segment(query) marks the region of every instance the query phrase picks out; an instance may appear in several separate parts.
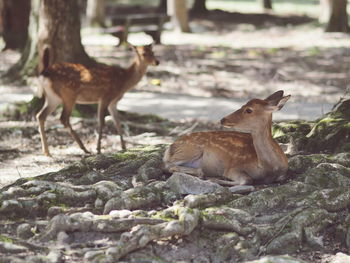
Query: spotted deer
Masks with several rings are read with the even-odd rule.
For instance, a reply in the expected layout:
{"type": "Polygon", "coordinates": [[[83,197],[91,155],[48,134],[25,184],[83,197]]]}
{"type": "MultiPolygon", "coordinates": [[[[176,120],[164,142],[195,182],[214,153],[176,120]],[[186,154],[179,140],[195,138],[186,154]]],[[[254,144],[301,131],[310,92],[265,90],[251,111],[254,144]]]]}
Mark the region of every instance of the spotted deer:
{"type": "Polygon", "coordinates": [[[72,111],[75,104],[91,104],[98,103],[98,129],[97,152],[101,153],[101,142],[105,113],[107,108],[112,117],[117,131],[120,137],[122,149],[126,148],[123,137],[123,133],[117,110],[117,104],[124,94],[138,83],[144,75],[149,65],[158,65],[159,61],[156,59],[152,50],[152,45],[138,46],[137,47],[130,45],[135,52],[135,56],[131,65],[127,68],[97,64],[96,66],[88,67],[81,64],[73,63],[56,63],[49,66],[50,55],[48,47],[44,50],[42,59],[43,69],[39,77],[40,88],[45,98],[45,104],[36,116],[38,121],[43,153],[50,157],[47,140],[45,133],[45,123],[47,116],[53,112],[59,104],[63,104],[63,108],[60,120],[63,125],[68,129],[71,135],[85,153],[89,153],[76,132],[72,127],[69,120],[72,111]]]}
{"type": "Polygon", "coordinates": [[[197,132],[185,135],[178,139],[166,149],[163,160],[166,169],[170,172],[183,172],[201,177],[205,174],[210,176],[221,177],[231,180],[232,184],[242,185],[260,182],[261,183],[270,183],[284,177],[288,168],[288,162],[287,158],[277,142],[273,139],[271,130],[272,122],[272,113],[282,108],[291,95],[283,96],[284,91],[277,91],[265,99],[253,99],[249,101],[239,109],[231,114],[221,119],[221,125],[233,128],[233,131],[217,131],[197,132]]]}

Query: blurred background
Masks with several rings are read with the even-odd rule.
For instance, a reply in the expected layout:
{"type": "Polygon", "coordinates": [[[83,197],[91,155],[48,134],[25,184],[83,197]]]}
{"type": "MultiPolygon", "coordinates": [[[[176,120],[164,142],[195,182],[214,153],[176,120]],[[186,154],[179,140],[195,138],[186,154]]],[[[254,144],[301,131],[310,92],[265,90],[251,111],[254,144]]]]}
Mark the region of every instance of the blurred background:
{"type": "MultiPolygon", "coordinates": [[[[136,45],[154,43],[154,51],[161,64],[156,67],[149,67],[146,75],[134,90],[127,92],[118,105],[118,109],[123,111],[124,125],[131,145],[169,142],[175,137],[188,130],[217,128],[217,120],[240,107],[247,100],[253,98],[263,98],[280,89],[293,96],[287,105],[273,117],[276,121],[289,120],[315,120],[332,109],[333,105],[346,95],[349,84],[350,41],[347,8],[347,0],[250,0],[139,0],[54,0],[50,1],[34,0],[0,0],[0,75],[0,107],[1,115],[0,128],[2,170],[9,174],[32,174],[34,168],[44,172],[57,169],[67,162],[76,160],[82,154],[59,123],[60,108],[49,120],[48,131],[55,154],[70,155],[71,159],[56,157],[50,160],[40,156],[40,140],[34,115],[41,107],[35,92],[43,46],[48,44],[52,47],[54,54],[51,62],[71,62],[94,66],[95,62],[128,67],[134,55],[126,42],[136,45]]],[[[73,115],[72,122],[83,139],[94,148],[96,133],[96,107],[78,108],[73,115]]],[[[106,126],[107,132],[103,147],[105,151],[119,150],[118,140],[111,124],[106,126]]]]}

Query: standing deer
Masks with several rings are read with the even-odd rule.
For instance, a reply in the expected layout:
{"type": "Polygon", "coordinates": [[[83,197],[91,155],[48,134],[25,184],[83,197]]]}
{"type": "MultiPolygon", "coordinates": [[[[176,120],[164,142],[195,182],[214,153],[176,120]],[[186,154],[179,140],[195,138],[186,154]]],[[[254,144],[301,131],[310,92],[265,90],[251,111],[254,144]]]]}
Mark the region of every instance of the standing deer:
{"type": "Polygon", "coordinates": [[[221,124],[227,127],[232,127],[235,131],[218,131],[198,132],[185,135],[181,137],[168,147],[164,155],[163,160],[166,168],[171,172],[184,172],[202,177],[203,175],[222,176],[233,181],[232,184],[244,185],[255,182],[270,183],[281,178],[286,174],[288,167],[288,162],[287,158],[277,142],[273,139],[271,130],[272,122],[272,113],[282,108],[291,95],[283,96],[283,91],[277,91],[265,99],[253,99],[248,102],[239,109],[221,120],[221,124]]]}
{"type": "Polygon", "coordinates": [[[68,128],[71,135],[85,153],[89,153],[80,139],[78,135],[72,128],[69,121],[71,113],[75,104],[91,104],[98,103],[98,131],[97,152],[100,153],[101,147],[102,130],[104,125],[104,119],[107,108],[112,117],[117,131],[120,136],[122,149],[126,149],[122,133],[122,129],[117,110],[117,103],[123,97],[124,93],[131,89],[139,82],[146,72],[148,65],[158,65],[159,61],[156,59],[152,50],[152,45],[140,46],[136,47],[131,45],[136,54],[132,64],[127,68],[122,68],[118,66],[110,66],[99,64],[96,66],[88,67],[81,64],[69,63],[56,63],[50,66],[49,63],[50,58],[48,47],[44,50],[42,62],[44,68],[39,78],[40,88],[45,98],[44,106],[36,116],[38,121],[43,153],[48,156],[50,156],[44,127],[47,116],[54,111],[59,104],[63,103],[63,108],[60,120],[64,127],[68,128]]]}

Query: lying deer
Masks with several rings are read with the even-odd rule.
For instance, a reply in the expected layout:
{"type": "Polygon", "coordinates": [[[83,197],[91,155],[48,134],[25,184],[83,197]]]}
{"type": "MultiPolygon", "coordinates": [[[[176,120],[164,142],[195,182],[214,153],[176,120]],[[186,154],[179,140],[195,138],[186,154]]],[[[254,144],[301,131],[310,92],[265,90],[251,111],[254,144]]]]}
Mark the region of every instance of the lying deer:
{"type": "Polygon", "coordinates": [[[163,160],[166,168],[171,172],[182,172],[199,176],[207,175],[214,176],[222,176],[231,180],[233,184],[243,185],[255,182],[269,183],[275,181],[278,177],[283,178],[287,171],[288,167],[288,162],[287,158],[277,142],[273,139],[271,131],[272,121],[272,113],[282,108],[291,95],[283,96],[283,91],[278,91],[264,99],[253,99],[236,111],[221,120],[221,124],[227,127],[231,127],[236,131],[218,131],[198,132],[185,135],[181,137],[167,148],[163,160]]]}
{"type": "Polygon", "coordinates": [[[104,125],[104,119],[107,108],[112,117],[117,131],[120,136],[122,149],[126,148],[116,106],[119,100],[123,97],[124,93],[134,87],[141,79],[146,72],[148,65],[158,65],[159,63],[155,57],[151,45],[136,47],[132,46],[136,54],[133,62],[127,69],[116,66],[110,66],[99,64],[98,66],[88,67],[81,64],[67,63],[56,63],[50,66],[49,63],[49,48],[45,49],[42,61],[44,68],[39,78],[40,87],[45,97],[45,104],[36,117],[39,123],[39,128],[42,144],[42,149],[45,155],[50,156],[44,127],[47,116],[54,111],[59,104],[63,103],[63,108],[60,120],[64,127],[68,128],[71,135],[85,153],[89,153],[77,134],[72,128],[69,121],[71,113],[75,104],[89,104],[98,103],[98,131],[97,152],[100,153],[101,147],[102,130],[104,125]]]}

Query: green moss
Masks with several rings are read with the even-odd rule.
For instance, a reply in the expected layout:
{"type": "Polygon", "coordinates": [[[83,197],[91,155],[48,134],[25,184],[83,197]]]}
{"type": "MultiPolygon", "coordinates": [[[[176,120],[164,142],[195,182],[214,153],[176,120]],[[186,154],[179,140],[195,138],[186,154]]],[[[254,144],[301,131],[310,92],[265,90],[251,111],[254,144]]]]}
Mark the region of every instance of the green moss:
{"type": "Polygon", "coordinates": [[[226,217],[220,214],[214,212],[217,210],[215,207],[211,207],[204,210],[201,210],[200,214],[200,218],[202,218],[202,220],[209,219],[212,221],[221,222],[226,221],[227,219],[226,217]]]}
{"type": "Polygon", "coordinates": [[[278,138],[282,137],[286,135],[283,131],[282,129],[278,128],[275,126],[273,128],[273,136],[274,138],[278,138]]]}
{"type": "Polygon", "coordinates": [[[278,48],[269,48],[266,50],[267,54],[272,55],[277,54],[279,50],[278,48]]]}
{"type": "Polygon", "coordinates": [[[134,159],[139,156],[137,154],[129,151],[122,151],[117,153],[113,156],[116,161],[121,162],[129,160],[134,159]]]}
{"type": "Polygon", "coordinates": [[[14,243],[14,240],[8,237],[1,235],[0,236],[0,242],[10,243],[14,243]]]}
{"type": "Polygon", "coordinates": [[[349,143],[350,139],[350,127],[349,123],[350,117],[350,99],[342,101],[336,105],[334,110],[326,114],[326,116],[318,120],[315,124],[312,129],[307,135],[307,141],[301,146],[301,150],[309,152],[330,152],[337,153],[347,151],[350,147],[349,143]]]}
{"type": "Polygon", "coordinates": [[[214,59],[221,59],[226,57],[227,55],[227,53],[226,52],[221,50],[222,51],[216,51],[212,52],[211,57],[214,59]]]}
{"type": "Polygon", "coordinates": [[[143,158],[141,159],[147,158],[151,155],[163,149],[165,147],[162,145],[145,145],[147,146],[143,146],[118,152],[112,155],[114,159],[118,162],[122,162],[138,158],[143,158]]]}
{"type": "Polygon", "coordinates": [[[324,154],[311,154],[309,155],[299,155],[289,158],[289,171],[293,173],[302,173],[316,166],[320,163],[325,162],[330,162],[331,160],[330,155],[324,154]]]}
{"type": "Polygon", "coordinates": [[[345,119],[350,120],[350,99],[346,99],[348,100],[343,100],[339,102],[339,103],[335,105],[335,109],[328,114],[334,118],[341,118],[345,119]]]}
{"type": "Polygon", "coordinates": [[[248,196],[243,196],[243,197],[236,199],[232,201],[228,204],[229,207],[236,208],[245,209],[251,207],[254,203],[254,201],[252,197],[248,196]]]}
{"type": "Polygon", "coordinates": [[[157,152],[164,149],[165,146],[163,145],[144,145],[146,146],[142,146],[135,148],[129,150],[132,152],[141,153],[141,152],[145,154],[145,153],[148,154],[152,153],[157,152]]]}
{"type": "Polygon", "coordinates": [[[273,125],[272,129],[272,133],[274,138],[281,143],[288,143],[292,137],[300,139],[305,138],[305,135],[309,133],[311,129],[312,123],[298,120],[300,121],[283,122],[279,123],[273,125]]]}
{"type": "Polygon", "coordinates": [[[171,209],[165,209],[167,210],[162,210],[153,215],[152,214],[152,218],[165,220],[166,221],[171,221],[177,219],[177,217],[173,210],[171,209]]]}
{"type": "Polygon", "coordinates": [[[349,137],[350,139],[350,126],[348,120],[342,118],[336,119],[330,116],[327,116],[317,122],[313,128],[307,136],[308,140],[306,146],[305,144],[305,149],[310,152],[328,151],[329,152],[340,152],[344,151],[344,146],[348,147],[349,137]]]}
{"type": "Polygon", "coordinates": [[[309,48],[308,52],[310,56],[316,56],[321,54],[321,50],[317,47],[313,47],[309,48]]]}
{"type": "Polygon", "coordinates": [[[318,191],[316,191],[309,196],[308,197],[305,201],[306,206],[307,205],[314,206],[327,210],[329,212],[338,212],[344,209],[349,206],[350,202],[350,192],[347,187],[337,187],[339,188],[329,189],[325,189],[318,191]]]}

